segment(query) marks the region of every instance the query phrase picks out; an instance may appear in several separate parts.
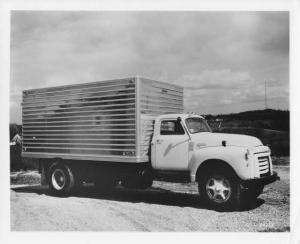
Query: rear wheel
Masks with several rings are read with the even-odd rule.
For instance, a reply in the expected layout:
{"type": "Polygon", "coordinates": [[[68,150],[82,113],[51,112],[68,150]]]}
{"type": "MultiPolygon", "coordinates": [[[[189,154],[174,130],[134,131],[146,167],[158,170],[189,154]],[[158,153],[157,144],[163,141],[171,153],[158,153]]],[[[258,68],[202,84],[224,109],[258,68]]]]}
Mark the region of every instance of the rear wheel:
{"type": "Polygon", "coordinates": [[[235,210],[239,209],[241,202],[241,189],[240,184],[236,176],[231,172],[227,169],[220,169],[216,170],[207,170],[201,174],[198,183],[198,187],[200,195],[207,204],[214,209],[222,211],[225,210],[235,210]]]}
{"type": "Polygon", "coordinates": [[[66,195],[70,193],[73,189],[75,185],[75,180],[74,175],[71,169],[68,165],[66,165],[61,162],[57,162],[53,164],[52,165],[49,170],[49,186],[52,191],[57,195],[66,195]]]}

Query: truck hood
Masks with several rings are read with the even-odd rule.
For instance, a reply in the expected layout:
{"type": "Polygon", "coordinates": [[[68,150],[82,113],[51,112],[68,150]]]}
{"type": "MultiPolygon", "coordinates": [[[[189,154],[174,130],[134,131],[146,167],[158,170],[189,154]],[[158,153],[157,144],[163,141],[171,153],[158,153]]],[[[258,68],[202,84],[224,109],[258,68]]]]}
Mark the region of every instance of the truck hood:
{"type": "Polygon", "coordinates": [[[222,146],[222,141],[226,141],[226,146],[231,146],[248,147],[250,148],[262,145],[262,143],[258,138],[251,136],[244,135],[234,134],[216,133],[204,132],[203,133],[199,133],[195,134],[192,135],[192,139],[195,143],[197,147],[221,146],[222,146]]]}

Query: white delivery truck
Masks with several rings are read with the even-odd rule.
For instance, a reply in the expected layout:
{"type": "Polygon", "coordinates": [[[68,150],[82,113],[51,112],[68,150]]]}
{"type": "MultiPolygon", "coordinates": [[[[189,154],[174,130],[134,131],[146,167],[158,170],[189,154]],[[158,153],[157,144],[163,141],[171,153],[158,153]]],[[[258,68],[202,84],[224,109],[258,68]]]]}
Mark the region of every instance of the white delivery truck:
{"type": "Polygon", "coordinates": [[[216,209],[235,209],[240,206],[243,199],[255,199],[263,190],[264,186],[279,179],[277,173],[273,171],[269,148],[256,138],[244,135],[213,133],[204,118],[198,115],[183,113],[183,87],[138,77],[129,78],[30,90],[23,91],[22,113],[23,133],[22,157],[40,158],[40,168],[43,184],[49,184],[50,188],[58,195],[69,193],[84,182],[92,182],[100,189],[106,190],[120,183],[125,187],[144,189],[150,187],[154,179],[175,182],[198,182],[200,198],[216,209]]]}

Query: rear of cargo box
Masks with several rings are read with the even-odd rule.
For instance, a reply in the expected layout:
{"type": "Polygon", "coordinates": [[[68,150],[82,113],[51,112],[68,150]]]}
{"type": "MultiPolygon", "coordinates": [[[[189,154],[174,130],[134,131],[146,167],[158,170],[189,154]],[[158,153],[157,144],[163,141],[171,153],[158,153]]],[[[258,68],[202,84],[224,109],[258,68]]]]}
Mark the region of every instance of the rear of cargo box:
{"type": "Polygon", "coordinates": [[[55,158],[102,161],[131,162],[144,162],[149,160],[149,149],[151,137],[153,130],[153,119],[159,114],[182,111],[182,89],[163,83],[140,78],[121,79],[64,86],[48,88],[29,90],[23,92],[22,112],[23,128],[23,141],[22,156],[40,158],[55,158]],[[166,101],[176,97],[181,101],[181,106],[170,107],[175,100],[166,101]]]}

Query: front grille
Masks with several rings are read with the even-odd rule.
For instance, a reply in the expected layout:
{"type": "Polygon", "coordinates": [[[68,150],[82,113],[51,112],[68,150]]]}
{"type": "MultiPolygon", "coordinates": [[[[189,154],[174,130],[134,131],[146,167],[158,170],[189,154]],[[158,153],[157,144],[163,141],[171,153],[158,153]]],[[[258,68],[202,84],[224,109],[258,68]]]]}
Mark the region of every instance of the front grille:
{"type": "Polygon", "coordinates": [[[258,162],[260,177],[269,176],[271,172],[270,171],[270,163],[269,156],[261,156],[263,157],[258,157],[258,162]]]}

